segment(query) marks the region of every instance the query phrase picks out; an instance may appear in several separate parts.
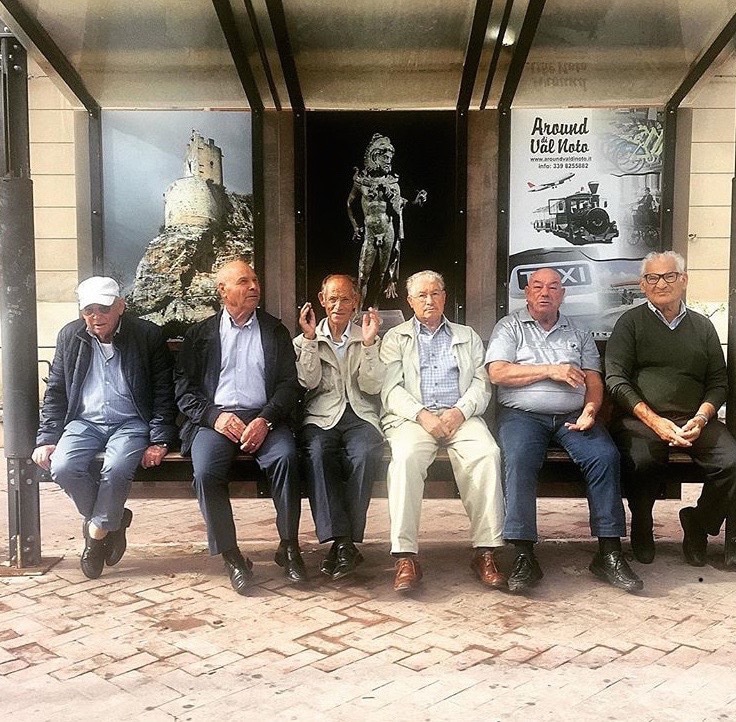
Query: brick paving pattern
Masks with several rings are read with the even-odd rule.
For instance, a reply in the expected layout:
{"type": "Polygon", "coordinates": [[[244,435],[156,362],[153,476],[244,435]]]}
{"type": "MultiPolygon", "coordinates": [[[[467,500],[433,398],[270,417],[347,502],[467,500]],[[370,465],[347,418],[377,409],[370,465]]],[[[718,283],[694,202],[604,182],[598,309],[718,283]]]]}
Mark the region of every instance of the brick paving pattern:
{"type": "MultiPolygon", "coordinates": [[[[85,580],[78,566],[82,529],[70,502],[55,486],[42,486],[43,556],[65,556],[49,573],[38,577],[0,578],[0,709],[5,720],[78,720],[94,716],[108,720],[184,721],[246,719],[268,715],[269,720],[554,720],[719,721],[736,719],[736,573],[722,569],[722,538],[709,545],[709,565],[699,570],[685,565],[680,555],[679,501],[658,502],[656,510],[657,560],[648,567],[632,562],[646,583],[644,593],[629,596],[600,582],[586,570],[596,545],[587,536],[587,506],[578,500],[539,500],[540,531],[547,541],[537,549],[546,577],[534,592],[524,597],[482,588],[470,571],[466,516],[457,500],[425,500],[422,524],[423,587],[410,597],[398,597],[391,588],[393,566],[387,553],[388,523],[386,500],[373,500],[363,552],[366,560],[354,577],[335,582],[319,577],[318,564],[326,550],[316,542],[305,502],[302,547],[313,580],[303,588],[288,586],[272,560],[276,544],[270,500],[234,500],[241,547],[253,561],[258,583],[249,597],[239,597],[230,588],[219,561],[205,553],[204,530],[195,499],[131,499],[135,516],[126,557],[97,580],[85,580]]],[[[3,484],[0,500],[0,554],[7,560],[7,495],[3,484]]],[[[697,486],[686,487],[686,500],[696,498],[697,486]]],[[[503,551],[503,564],[507,568],[513,552],[503,551]]]]}

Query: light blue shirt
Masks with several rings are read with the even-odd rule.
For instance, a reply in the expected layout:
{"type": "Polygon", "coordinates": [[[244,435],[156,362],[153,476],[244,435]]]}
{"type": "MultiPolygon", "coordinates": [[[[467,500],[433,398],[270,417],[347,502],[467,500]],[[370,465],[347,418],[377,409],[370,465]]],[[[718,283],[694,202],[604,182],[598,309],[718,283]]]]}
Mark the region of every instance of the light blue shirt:
{"type": "Polygon", "coordinates": [[[80,412],[78,418],[92,423],[115,426],[135,418],[139,418],[127,381],[122,370],[121,355],[112,344],[102,344],[97,337],[89,333],[92,352],[90,365],[82,387],[80,412]]]}
{"type": "Polygon", "coordinates": [[[347,349],[347,343],[351,336],[352,322],[349,321],[344,332],[339,339],[333,339],[328,323],[326,324],[327,338],[338,359],[343,360],[347,349]]]}
{"type": "Polygon", "coordinates": [[[214,403],[225,410],[261,410],[267,403],[265,384],[265,362],[259,325],[255,311],[242,326],[236,325],[227,310],[223,309],[219,330],[221,346],[221,361],[219,381],[214,397],[214,403]]]}
{"type": "Polygon", "coordinates": [[[667,326],[672,330],[676,329],[677,327],[687,314],[687,309],[684,303],[681,300],[680,309],[678,314],[670,323],[665,317],[650,301],[647,301],[647,305],[652,312],[667,326]]]}
{"type": "Polygon", "coordinates": [[[451,347],[452,333],[444,318],[440,326],[433,332],[418,320],[415,315],[414,320],[419,357],[420,385],[423,406],[431,411],[453,407],[460,398],[459,379],[459,367],[451,347]]]}
{"type": "MultiPolygon", "coordinates": [[[[496,361],[504,361],[521,364],[571,364],[583,370],[601,371],[600,357],[590,332],[575,327],[567,316],[560,314],[556,323],[548,332],[532,317],[526,307],[501,319],[492,332],[485,358],[486,364],[496,361]]],[[[499,403],[508,407],[530,412],[549,414],[565,414],[580,410],[584,406],[585,386],[574,388],[563,382],[545,379],[519,387],[497,386],[497,398],[499,403]]]]}

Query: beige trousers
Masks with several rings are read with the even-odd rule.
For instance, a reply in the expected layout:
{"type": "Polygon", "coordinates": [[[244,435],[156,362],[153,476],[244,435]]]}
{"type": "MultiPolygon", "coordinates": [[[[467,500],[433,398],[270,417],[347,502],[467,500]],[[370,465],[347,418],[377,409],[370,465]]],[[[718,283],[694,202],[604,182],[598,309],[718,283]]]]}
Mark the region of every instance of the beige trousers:
{"type": "MultiPolygon", "coordinates": [[[[460,495],[470,521],[472,547],[497,547],[503,545],[504,503],[503,499],[500,450],[483,420],[477,417],[472,417],[463,423],[450,441],[441,443],[446,446],[460,495]]],[[[384,430],[391,448],[392,459],[388,468],[387,482],[391,531],[391,553],[418,552],[418,535],[424,486],[428,468],[435,458],[440,444],[416,422],[408,421],[397,427],[384,430]]]]}

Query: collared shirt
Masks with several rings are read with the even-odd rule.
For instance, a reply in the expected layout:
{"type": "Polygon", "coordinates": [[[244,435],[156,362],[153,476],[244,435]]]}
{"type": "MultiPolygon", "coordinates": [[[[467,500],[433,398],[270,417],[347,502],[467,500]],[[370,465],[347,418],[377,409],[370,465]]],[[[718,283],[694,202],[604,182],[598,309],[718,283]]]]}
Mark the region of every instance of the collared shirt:
{"type": "MultiPolygon", "coordinates": [[[[548,332],[530,315],[527,308],[523,308],[501,319],[496,325],[491,336],[485,358],[486,364],[496,361],[524,364],[570,364],[585,370],[601,371],[600,357],[590,332],[576,328],[566,316],[560,314],[556,323],[548,332]]],[[[545,379],[520,387],[498,386],[497,396],[499,403],[508,407],[531,412],[553,414],[564,414],[579,410],[584,406],[585,386],[574,388],[563,382],[545,379]]]]}
{"type": "Polygon", "coordinates": [[[219,330],[221,346],[221,361],[219,381],[214,397],[214,403],[226,410],[261,410],[267,403],[265,387],[265,363],[259,324],[255,311],[243,326],[238,326],[227,311],[223,309],[219,330]]]}
{"type": "Polygon", "coordinates": [[[439,327],[433,332],[418,320],[415,315],[414,319],[419,357],[420,377],[420,386],[423,404],[429,411],[453,407],[460,398],[459,381],[459,369],[457,361],[452,351],[452,332],[444,317],[439,327]]]}
{"type": "Polygon", "coordinates": [[[326,325],[326,331],[328,332],[326,336],[331,346],[339,360],[343,360],[347,349],[347,343],[351,336],[352,327],[353,323],[349,321],[344,332],[337,340],[333,338],[328,322],[326,325]]]}
{"type": "Polygon", "coordinates": [[[103,343],[93,334],[88,331],[92,352],[90,365],[82,386],[80,411],[77,417],[88,422],[114,426],[134,418],[139,418],[128,384],[122,369],[121,356],[112,343],[103,343]]]}
{"type": "Polygon", "coordinates": [[[683,301],[680,302],[680,307],[677,317],[676,315],[670,323],[657,307],[649,301],[647,301],[647,305],[652,312],[667,326],[672,330],[676,329],[687,313],[687,309],[683,301]]]}

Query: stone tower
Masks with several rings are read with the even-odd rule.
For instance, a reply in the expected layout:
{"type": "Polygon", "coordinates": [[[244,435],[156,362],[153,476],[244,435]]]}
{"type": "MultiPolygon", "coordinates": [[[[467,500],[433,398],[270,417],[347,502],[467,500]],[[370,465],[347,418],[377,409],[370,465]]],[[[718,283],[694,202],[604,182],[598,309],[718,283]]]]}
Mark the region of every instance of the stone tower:
{"type": "Polygon", "coordinates": [[[195,130],[193,129],[185,161],[185,175],[200,178],[206,181],[211,181],[219,186],[223,186],[222,155],[221,150],[211,138],[206,140],[195,130]]]}

